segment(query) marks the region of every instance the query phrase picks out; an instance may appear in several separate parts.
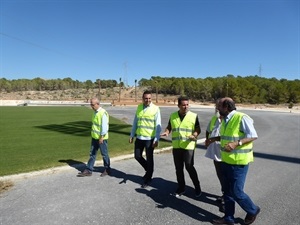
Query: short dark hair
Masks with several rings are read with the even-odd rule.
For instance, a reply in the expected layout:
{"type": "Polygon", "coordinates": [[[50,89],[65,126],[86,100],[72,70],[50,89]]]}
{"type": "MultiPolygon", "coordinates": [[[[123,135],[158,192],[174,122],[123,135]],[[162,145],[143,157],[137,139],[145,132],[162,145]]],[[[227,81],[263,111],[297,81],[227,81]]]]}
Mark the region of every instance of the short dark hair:
{"type": "Polygon", "coordinates": [[[181,102],[184,101],[189,101],[189,98],[186,96],[181,96],[179,97],[178,98],[178,105],[181,105],[181,102]]]}
{"type": "Polygon", "coordinates": [[[227,107],[227,108],[230,112],[234,110],[236,110],[235,103],[234,101],[229,99],[225,99],[223,102],[223,106],[222,104],[223,107],[227,107]]]}
{"type": "Polygon", "coordinates": [[[143,92],[143,96],[146,94],[152,94],[151,91],[147,90],[143,92]]]}

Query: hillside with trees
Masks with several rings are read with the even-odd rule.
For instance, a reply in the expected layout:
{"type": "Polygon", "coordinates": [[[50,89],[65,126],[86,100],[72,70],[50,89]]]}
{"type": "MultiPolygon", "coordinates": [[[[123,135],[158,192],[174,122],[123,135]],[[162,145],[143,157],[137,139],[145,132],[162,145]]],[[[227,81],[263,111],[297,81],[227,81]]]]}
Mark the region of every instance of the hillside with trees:
{"type": "MultiPolygon", "coordinates": [[[[131,89],[127,97],[132,98],[136,97],[136,88],[141,89],[148,89],[160,96],[174,96],[185,95],[190,97],[192,101],[207,102],[212,102],[216,99],[221,97],[228,96],[234,99],[236,103],[251,104],[296,104],[300,102],[300,79],[293,80],[270,78],[265,78],[258,76],[249,76],[245,77],[230,75],[227,76],[214,78],[210,77],[205,78],[167,77],[153,76],[149,79],[135,80],[135,87],[126,87],[122,81],[99,79],[95,81],[88,80],[83,82],[69,78],[59,79],[49,79],[35,78],[31,80],[27,79],[8,80],[4,78],[0,78],[0,90],[1,98],[5,93],[39,91],[50,91],[54,93],[58,93],[53,100],[60,100],[62,93],[68,90],[72,92],[68,97],[72,99],[87,99],[93,91],[97,90],[99,96],[103,95],[108,99],[118,99],[118,95],[120,95],[121,91],[131,89]]],[[[31,99],[29,94],[22,96],[27,99],[31,99]]]]}

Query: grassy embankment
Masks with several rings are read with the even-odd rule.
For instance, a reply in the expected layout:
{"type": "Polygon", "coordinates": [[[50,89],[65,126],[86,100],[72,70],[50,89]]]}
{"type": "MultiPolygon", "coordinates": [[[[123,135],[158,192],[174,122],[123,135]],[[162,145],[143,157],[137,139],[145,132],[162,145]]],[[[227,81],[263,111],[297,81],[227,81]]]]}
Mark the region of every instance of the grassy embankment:
{"type": "MultiPolygon", "coordinates": [[[[66,160],[72,161],[85,162],[88,160],[90,140],[90,131],[92,110],[87,107],[0,107],[0,176],[10,175],[15,174],[40,170],[53,167],[65,165],[66,160]]],[[[129,134],[132,126],[110,116],[109,147],[109,151],[110,157],[120,156],[121,155],[133,153],[133,145],[128,143],[129,134]]],[[[160,147],[170,146],[170,143],[162,141],[160,143],[160,147]]],[[[101,159],[99,152],[97,159],[101,159]]]]}

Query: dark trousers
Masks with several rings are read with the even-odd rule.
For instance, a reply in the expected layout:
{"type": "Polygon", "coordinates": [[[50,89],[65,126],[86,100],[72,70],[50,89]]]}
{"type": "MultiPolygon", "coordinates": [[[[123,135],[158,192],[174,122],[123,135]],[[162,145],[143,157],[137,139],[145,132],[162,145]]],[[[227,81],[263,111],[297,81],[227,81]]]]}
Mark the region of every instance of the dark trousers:
{"type": "Polygon", "coordinates": [[[224,176],[222,170],[222,162],[213,160],[217,176],[219,180],[221,187],[221,191],[223,196],[224,190],[224,176]]]}
{"type": "Polygon", "coordinates": [[[185,189],[184,167],[184,165],[194,185],[195,189],[199,190],[200,189],[200,183],[198,177],[197,172],[194,166],[194,150],[177,149],[173,149],[173,156],[175,167],[178,185],[178,189],[183,192],[185,189]]]}
{"type": "Polygon", "coordinates": [[[234,220],[235,206],[235,202],[237,202],[243,210],[247,212],[248,214],[253,215],[257,213],[258,207],[254,204],[250,198],[244,191],[244,187],[249,166],[250,165],[232,165],[222,162],[222,169],[224,176],[224,189],[225,211],[225,220],[230,222],[234,220]]]}
{"type": "Polygon", "coordinates": [[[145,177],[145,179],[151,179],[153,174],[154,168],[154,159],[153,155],[154,151],[153,144],[154,139],[148,140],[141,140],[137,138],[135,141],[134,152],[135,159],[139,162],[146,172],[145,177]],[[145,148],[146,152],[146,160],[143,156],[143,152],[145,148]]]}

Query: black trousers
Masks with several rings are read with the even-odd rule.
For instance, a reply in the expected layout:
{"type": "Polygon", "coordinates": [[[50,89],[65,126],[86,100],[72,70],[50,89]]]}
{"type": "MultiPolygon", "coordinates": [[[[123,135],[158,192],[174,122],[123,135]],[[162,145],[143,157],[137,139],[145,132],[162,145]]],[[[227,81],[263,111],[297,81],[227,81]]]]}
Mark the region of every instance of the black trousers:
{"type": "Polygon", "coordinates": [[[145,177],[143,177],[147,180],[151,179],[153,174],[154,168],[154,159],[153,155],[154,151],[153,144],[154,139],[148,140],[141,140],[137,138],[135,141],[134,153],[135,159],[139,162],[146,172],[145,177]],[[143,156],[143,152],[145,148],[146,152],[146,160],[143,156]]]}
{"type": "Polygon", "coordinates": [[[220,182],[222,195],[223,195],[224,191],[224,176],[222,170],[222,162],[213,160],[217,176],[220,182]]]}
{"type": "Polygon", "coordinates": [[[185,165],[185,168],[189,174],[190,177],[194,185],[195,189],[200,190],[200,182],[198,178],[197,172],[194,166],[194,150],[190,150],[180,149],[175,148],[174,150],[173,148],[173,156],[175,167],[178,185],[178,189],[183,192],[185,189],[184,167],[185,165]]]}

